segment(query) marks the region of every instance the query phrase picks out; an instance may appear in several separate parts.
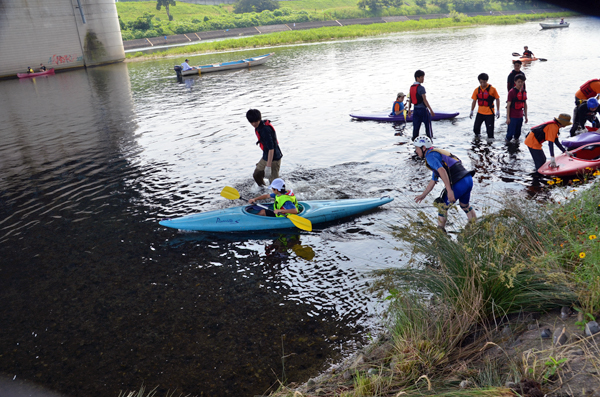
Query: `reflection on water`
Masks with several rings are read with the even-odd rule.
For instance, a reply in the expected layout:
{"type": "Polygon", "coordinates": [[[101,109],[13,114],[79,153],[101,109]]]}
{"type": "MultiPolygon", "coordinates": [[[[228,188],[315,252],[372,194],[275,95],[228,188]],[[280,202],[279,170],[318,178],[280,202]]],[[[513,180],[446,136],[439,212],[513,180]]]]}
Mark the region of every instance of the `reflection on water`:
{"type": "MultiPolygon", "coordinates": [[[[400,209],[410,207],[427,182],[429,171],[412,156],[412,125],[349,121],[348,112],[387,111],[398,91],[408,91],[415,69],[425,69],[428,99],[435,110],[461,112],[458,118],[433,123],[437,146],[449,149],[477,172],[473,200],[477,212],[507,190],[522,196],[547,195],[544,181],[531,176],[533,163],[523,144],[510,146],[502,140],[507,125],[498,123],[495,140],[474,139],[468,115],[478,73],[487,72],[493,85],[501,87],[511,69],[510,56],[526,31],[531,49],[550,61],[527,66],[530,127],[572,108],[573,91],[593,74],[599,55],[583,48],[591,32],[599,32],[597,19],[577,18],[568,31],[542,33],[536,24],[433,31],[283,48],[263,67],[192,77],[178,84],[170,60],[122,64],[58,74],[50,77],[0,82],[0,254],[4,258],[0,266],[0,373],[70,395],[107,396],[145,384],[192,394],[221,395],[250,395],[263,393],[279,379],[305,381],[364,341],[379,304],[365,291],[369,270],[402,265],[406,260],[387,228],[404,220],[400,209]],[[158,226],[159,219],[231,206],[219,193],[224,186],[234,186],[246,198],[263,193],[252,181],[252,171],[261,154],[252,129],[244,117],[247,108],[257,108],[275,124],[283,153],[282,175],[301,200],[393,196],[395,201],[377,210],[344,221],[316,226],[313,232],[226,234],[182,233],[158,226]],[[467,45],[471,54],[486,54],[480,60],[462,56],[467,45]]],[[[256,55],[255,51],[198,56],[192,62],[207,64],[256,55]]],[[[421,207],[435,217],[433,207],[421,207]]]]}

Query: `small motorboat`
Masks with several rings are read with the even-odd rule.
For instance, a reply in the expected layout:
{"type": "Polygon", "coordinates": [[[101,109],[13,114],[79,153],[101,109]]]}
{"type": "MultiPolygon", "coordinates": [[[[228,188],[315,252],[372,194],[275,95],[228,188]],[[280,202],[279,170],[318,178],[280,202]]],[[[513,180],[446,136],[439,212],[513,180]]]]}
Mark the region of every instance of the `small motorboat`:
{"type": "Polygon", "coordinates": [[[567,22],[563,22],[565,23],[540,23],[541,28],[544,29],[566,28],[569,27],[569,23],[567,22]]]}
{"type": "Polygon", "coordinates": [[[537,171],[541,174],[549,176],[564,176],[590,173],[599,168],[600,168],[600,142],[592,144],[586,145],[570,151],[573,155],[573,158],[564,153],[556,157],[555,160],[557,167],[551,169],[549,160],[537,171]]]}
{"type": "MultiPolygon", "coordinates": [[[[159,222],[160,225],[181,230],[215,232],[232,232],[269,230],[295,228],[294,224],[290,219],[283,217],[270,217],[257,215],[257,211],[253,205],[245,205],[225,209],[204,212],[171,219],[166,219],[159,222]]],[[[393,198],[386,196],[379,198],[323,200],[301,201],[299,216],[311,221],[313,224],[332,221],[345,217],[352,216],[391,202],[393,198]]]]}
{"type": "Polygon", "coordinates": [[[17,74],[18,78],[27,78],[40,76],[47,75],[54,75],[55,73],[54,69],[52,68],[45,71],[36,72],[32,73],[19,73],[17,74]]]}
{"type": "Polygon", "coordinates": [[[561,141],[562,145],[569,150],[589,144],[596,143],[600,143],[600,133],[597,132],[598,128],[587,126],[586,127],[588,131],[575,136],[576,137],[571,137],[561,141]]]}
{"type": "Polygon", "coordinates": [[[185,76],[200,75],[205,73],[214,72],[252,67],[264,64],[274,53],[271,53],[263,55],[235,61],[206,65],[195,66],[191,69],[184,71],[181,70],[181,66],[177,65],[174,68],[178,76],[185,76]]]}
{"type": "MultiPolygon", "coordinates": [[[[352,118],[360,120],[367,120],[385,122],[405,122],[403,114],[397,115],[391,115],[385,111],[380,113],[362,114],[358,113],[350,114],[352,118]]],[[[434,116],[430,117],[432,121],[435,121],[454,118],[459,115],[459,112],[449,113],[436,111],[434,116]]],[[[407,117],[407,122],[412,122],[412,115],[407,117]]]]}

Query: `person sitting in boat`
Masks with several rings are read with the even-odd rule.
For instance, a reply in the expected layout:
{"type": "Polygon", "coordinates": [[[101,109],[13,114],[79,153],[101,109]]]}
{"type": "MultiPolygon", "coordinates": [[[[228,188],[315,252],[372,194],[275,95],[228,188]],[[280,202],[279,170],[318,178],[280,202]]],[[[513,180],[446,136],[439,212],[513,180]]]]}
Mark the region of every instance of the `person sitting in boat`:
{"type": "Polygon", "coordinates": [[[556,168],[554,153],[554,143],[564,153],[570,156],[573,156],[561,144],[558,137],[560,128],[571,125],[571,116],[563,113],[551,121],[543,123],[532,128],[528,134],[524,142],[528,147],[531,155],[534,161],[536,171],[546,163],[546,158],[542,146],[543,142],[548,141],[551,158],[550,168],[556,168]]]}
{"type": "Polygon", "coordinates": [[[528,46],[524,46],[524,50],[522,56],[522,57],[529,58],[533,58],[534,56],[534,55],[529,49],[528,51],[528,46]]]}
{"type": "Polygon", "coordinates": [[[438,208],[438,228],[445,232],[445,227],[447,219],[447,211],[450,205],[458,200],[461,208],[466,214],[469,222],[476,222],[476,212],[469,204],[471,192],[473,185],[473,177],[474,171],[467,171],[462,164],[460,159],[453,155],[448,151],[434,148],[430,138],[424,135],[420,135],[412,142],[415,147],[415,152],[419,158],[425,159],[425,164],[432,172],[432,177],[424,191],[420,195],[415,198],[415,202],[419,203],[431,192],[440,177],[446,187],[439,200],[437,198],[434,202],[438,208]]]}
{"type": "Polygon", "coordinates": [[[584,128],[586,121],[590,121],[593,127],[600,127],[599,122],[597,117],[597,113],[599,104],[597,98],[591,98],[586,101],[584,101],[577,107],[575,112],[573,125],[570,131],[571,137],[575,136],[578,130],[584,128]]]}
{"type": "Polygon", "coordinates": [[[27,73],[35,73],[33,69],[31,67],[27,67],[27,73]]]}
{"type": "Polygon", "coordinates": [[[263,209],[257,215],[275,217],[284,217],[284,214],[298,214],[298,202],[292,190],[286,190],[284,180],[280,178],[275,178],[269,186],[272,189],[272,193],[267,193],[249,200],[250,205],[257,201],[269,198],[274,198],[275,200],[272,211],[263,209]]]}
{"type": "Polygon", "coordinates": [[[40,66],[39,68],[40,72],[45,71],[48,69],[41,63],[40,62],[40,66]]]}
{"type": "Polygon", "coordinates": [[[559,25],[560,24],[565,24],[564,18],[561,18],[559,25]]]}
{"type": "Polygon", "coordinates": [[[404,102],[405,95],[403,92],[399,92],[396,99],[393,104],[392,113],[391,111],[390,116],[396,116],[401,115],[405,107],[404,102]]]}
{"type": "Polygon", "coordinates": [[[183,71],[185,71],[193,69],[188,63],[189,61],[188,59],[184,59],[186,60],[181,64],[182,70],[183,71]]]}

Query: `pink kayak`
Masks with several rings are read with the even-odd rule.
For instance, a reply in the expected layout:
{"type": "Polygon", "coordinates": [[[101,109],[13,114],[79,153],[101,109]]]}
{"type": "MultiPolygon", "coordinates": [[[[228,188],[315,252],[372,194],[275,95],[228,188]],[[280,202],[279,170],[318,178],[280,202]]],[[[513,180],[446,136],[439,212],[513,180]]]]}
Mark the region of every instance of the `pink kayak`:
{"type": "Polygon", "coordinates": [[[557,166],[556,168],[550,168],[550,161],[547,162],[537,171],[541,174],[549,176],[564,176],[588,173],[600,168],[600,142],[591,144],[572,150],[571,153],[575,156],[571,157],[564,153],[556,157],[555,161],[557,166]]]}
{"type": "Polygon", "coordinates": [[[54,69],[52,68],[45,71],[38,72],[32,73],[19,73],[17,74],[18,78],[24,78],[35,77],[45,75],[54,75],[55,73],[54,69]]]}

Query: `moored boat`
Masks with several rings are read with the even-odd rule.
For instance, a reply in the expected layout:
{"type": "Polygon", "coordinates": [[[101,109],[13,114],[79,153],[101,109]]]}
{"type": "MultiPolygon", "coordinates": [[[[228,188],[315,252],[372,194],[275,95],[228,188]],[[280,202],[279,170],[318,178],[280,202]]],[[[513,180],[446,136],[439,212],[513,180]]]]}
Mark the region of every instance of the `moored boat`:
{"type": "Polygon", "coordinates": [[[45,71],[36,72],[32,73],[17,73],[18,78],[27,78],[40,76],[47,75],[54,75],[55,73],[54,69],[52,68],[45,71]]]}
{"type": "Polygon", "coordinates": [[[562,24],[558,23],[540,23],[540,25],[542,28],[543,29],[550,29],[561,28],[565,28],[569,27],[569,23],[567,22],[566,22],[562,24]]]}
{"type": "Polygon", "coordinates": [[[243,59],[235,61],[206,65],[195,66],[191,69],[184,71],[181,70],[181,66],[177,65],[174,69],[178,75],[185,76],[200,75],[204,73],[214,72],[252,67],[264,64],[274,53],[270,53],[264,55],[243,59]]]}
{"type": "MultiPolygon", "coordinates": [[[[380,121],[387,122],[405,122],[403,114],[391,116],[385,112],[381,112],[379,113],[364,114],[358,113],[350,114],[351,117],[355,119],[362,120],[380,121]]],[[[442,112],[435,112],[435,116],[431,116],[431,120],[434,121],[447,119],[451,119],[459,115],[459,112],[450,113],[442,112]]],[[[412,122],[412,115],[407,117],[407,122],[412,122]]]]}
{"type": "MultiPolygon", "coordinates": [[[[255,231],[293,228],[295,227],[291,220],[283,217],[269,217],[257,215],[253,205],[244,205],[221,210],[209,211],[171,219],[166,219],[159,222],[160,225],[177,229],[193,231],[222,232],[255,231]]],[[[332,221],[345,217],[352,216],[390,202],[394,199],[388,196],[380,198],[300,201],[301,211],[298,215],[309,220],[314,224],[332,221]]]]}
{"type": "Polygon", "coordinates": [[[557,167],[552,169],[550,166],[550,162],[547,162],[537,171],[541,174],[549,176],[562,176],[575,175],[592,171],[600,168],[600,142],[588,145],[572,150],[573,158],[564,153],[556,157],[555,160],[557,167]]]}

